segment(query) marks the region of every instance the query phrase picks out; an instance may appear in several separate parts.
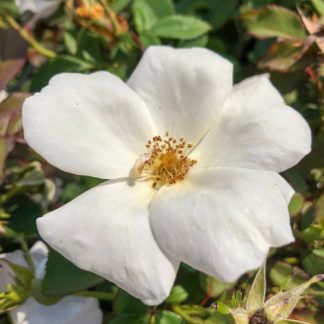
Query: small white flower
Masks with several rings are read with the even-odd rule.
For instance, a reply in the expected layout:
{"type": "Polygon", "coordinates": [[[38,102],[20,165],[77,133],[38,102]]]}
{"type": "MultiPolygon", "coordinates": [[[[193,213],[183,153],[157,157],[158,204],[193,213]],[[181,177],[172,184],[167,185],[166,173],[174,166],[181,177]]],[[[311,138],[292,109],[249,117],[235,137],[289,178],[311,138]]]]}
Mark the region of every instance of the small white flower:
{"type": "MultiPolygon", "coordinates": [[[[57,303],[49,306],[38,303],[33,297],[29,297],[26,301],[9,312],[13,324],[42,324],[46,323],[57,324],[98,324],[102,323],[102,313],[99,308],[98,301],[94,298],[72,296],[68,296],[63,298],[57,303]]],[[[13,282],[13,273],[10,267],[3,259],[22,266],[28,267],[21,250],[18,250],[11,253],[0,254],[0,291],[5,291],[7,284],[13,282]]],[[[44,275],[48,254],[48,250],[46,246],[43,242],[39,241],[31,248],[30,253],[35,266],[35,277],[40,280],[44,275]]]]}
{"type": "Polygon", "coordinates": [[[310,151],[311,137],[307,122],[293,109],[286,106],[281,96],[265,76],[255,76],[232,87],[232,64],[218,55],[206,49],[177,49],[160,46],[148,49],[127,84],[110,73],[100,72],[89,75],[73,74],[56,75],[41,92],[26,100],[23,109],[23,119],[26,141],[49,162],[65,171],[112,180],[95,187],[64,206],[37,220],[39,231],[44,240],[79,267],[103,276],[148,304],[159,304],[168,294],[173,284],[180,260],[199,270],[226,281],[234,280],[244,273],[261,265],[270,247],[284,245],[294,240],[290,226],[287,206],[294,190],[278,173],[293,166],[310,151]]]}
{"type": "Polygon", "coordinates": [[[32,20],[32,25],[37,21],[48,17],[54,13],[58,8],[59,6],[63,1],[64,0],[15,0],[15,3],[17,7],[20,14],[22,14],[29,11],[30,12],[34,14],[34,16],[32,20]]]}

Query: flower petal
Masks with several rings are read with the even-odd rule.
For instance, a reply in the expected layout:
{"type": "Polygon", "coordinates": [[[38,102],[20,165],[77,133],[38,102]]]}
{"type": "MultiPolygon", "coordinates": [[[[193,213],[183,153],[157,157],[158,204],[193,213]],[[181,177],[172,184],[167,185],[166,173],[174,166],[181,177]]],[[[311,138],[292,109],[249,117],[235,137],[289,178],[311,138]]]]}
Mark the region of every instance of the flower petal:
{"type": "Polygon", "coordinates": [[[46,323],[57,324],[76,324],[74,323],[83,324],[101,324],[103,315],[99,307],[99,304],[97,300],[93,298],[81,297],[75,297],[69,296],[62,299],[57,303],[49,306],[40,304],[31,297],[23,304],[10,311],[10,315],[14,324],[24,324],[28,323],[33,324],[42,324],[46,323]]]}
{"type": "Polygon", "coordinates": [[[38,229],[43,239],[61,254],[81,268],[96,273],[113,282],[131,294],[148,304],[158,304],[168,295],[174,281],[178,266],[178,262],[161,251],[156,242],[151,231],[148,216],[148,206],[154,193],[153,189],[145,182],[129,185],[124,182],[107,182],[88,191],[63,207],[48,214],[37,221],[38,229]]]}
{"type": "Polygon", "coordinates": [[[258,76],[246,80],[235,86],[225,103],[223,109],[219,114],[213,127],[193,153],[192,157],[199,161],[200,166],[211,167],[237,167],[268,170],[279,172],[286,170],[299,162],[304,156],[310,152],[311,140],[310,128],[300,114],[290,107],[286,106],[279,93],[265,76],[258,76]]]}
{"type": "Polygon", "coordinates": [[[146,50],[143,57],[128,82],[130,86],[144,101],[149,109],[158,128],[159,135],[169,132],[171,136],[179,138],[184,137],[188,142],[196,143],[208,129],[214,112],[218,109],[232,88],[232,64],[225,59],[209,50],[201,48],[185,49],[175,49],[164,46],[153,46],[146,50]]]}
{"type": "Polygon", "coordinates": [[[150,221],[154,235],[162,249],[166,251],[174,257],[187,263],[197,269],[225,281],[233,281],[245,272],[259,267],[264,261],[270,246],[282,246],[294,240],[290,226],[287,204],[293,193],[292,189],[281,176],[273,172],[242,169],[216,168],[204,170],[197,168],[190,172],[186,181],[181,182],[172,186],[162,188],[154,198],[150,206],[150,221]]]}
{"type": "Polygon", "coordinates": [[[23,121],[25,137],[29,145],[52,164],[65,171],[77,174],[109,179],[128,176],[131,169],[137,157],[145,151],[145,143],[154,133],[150,117],[144,104],[138,96],[117,77],[107,72],[100,72],[88,75],[66,73],[55,76],[43,90],[26,100],[23,107],[23,121]]]}
{"type": "Polygon", "coordinates": [[[37,241],[32,247],[30,250],[30,254],[32,258],[35,268],[35,276],[38,280],[39,279],[43,278],[45,273],[45,269],[48,257],[48,249],[46,245],[41,241],[37,241]]]}

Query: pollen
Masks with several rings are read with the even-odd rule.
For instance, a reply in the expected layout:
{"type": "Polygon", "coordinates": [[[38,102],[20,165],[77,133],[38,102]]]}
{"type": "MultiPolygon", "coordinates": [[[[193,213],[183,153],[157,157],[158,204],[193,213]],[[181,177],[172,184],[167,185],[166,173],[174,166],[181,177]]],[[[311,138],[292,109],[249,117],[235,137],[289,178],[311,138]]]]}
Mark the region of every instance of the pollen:
{"type": "Polygon", "coordinates": [[[170,136],[167,132],[164,137],[159,136],[155,136],[144,145],[148,151],[146,155],[146,158],[142,165],[141,175],[148,179],[153,181],[152,188],[159,188],[164,185],[171,185],[183,180],[191,167],[195,165],[197,161],[189,158],[188,156],[193,146],[192,144],[186,142],[184,138],[176,139],[170,136]]]}

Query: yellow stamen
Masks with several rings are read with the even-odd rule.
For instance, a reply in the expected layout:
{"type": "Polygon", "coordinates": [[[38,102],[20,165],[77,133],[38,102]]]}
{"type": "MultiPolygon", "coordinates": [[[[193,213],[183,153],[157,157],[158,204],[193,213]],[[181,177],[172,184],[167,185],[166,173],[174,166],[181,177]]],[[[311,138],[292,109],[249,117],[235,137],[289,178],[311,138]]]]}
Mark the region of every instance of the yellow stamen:
{"type": "Polygon", "coordinates": [[[149,152],[145,155],[146,159],[141,158],[141,164],[138,160],[135,164],[137,172],[134,172],[138,175],[140,174],[147,179],[153,181],[152,187],[157,189],[164,185],[170,185],[175,183],[184,179],[190,168],[197,163],[197,161],[189,158],[188,156],[188,151],[192,148],[192,144],[187,144],[184,138],[180,138],[179,141],[172,137],[169,137],[168,132],[164,137],[158,136],[154,136],[151,141],[150,139],[145,146],[149,152]]]}

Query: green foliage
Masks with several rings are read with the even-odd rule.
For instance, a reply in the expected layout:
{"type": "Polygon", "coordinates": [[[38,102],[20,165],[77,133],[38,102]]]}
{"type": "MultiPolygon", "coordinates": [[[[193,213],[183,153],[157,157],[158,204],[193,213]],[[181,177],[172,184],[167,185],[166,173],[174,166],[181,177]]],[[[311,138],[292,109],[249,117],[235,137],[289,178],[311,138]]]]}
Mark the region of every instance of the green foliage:
{"type": "Polygon", "coordinates": [[[241,17],[242,20],[249,32],[257,37],[263,38],[272,37],[278,37],[298,39],[303,39],[306,35],[303,27],[301,22],[296,13],[285,8],[277,6],[270,6],[252,10],[244,13],[241,17]]]}
{"type": "Polygon", "coordinates": [[[206,33],[210,29],[209,25],[195,18],[178,15],[173,15],[175,16],[166,17],[162,19],[152,27],[151,31],[153,35],[164,38],[186,39],[190,39],[198,37],[206,33]]]}
{"type": "MultiPolygon", "coordinates": [[[[264,313],[257,313],[266,298],[266,312],[279,324],[292,324],[298,322],[285,318],[297,304],[293,316],[303,322],[319,324],[324,321],[320,309],[324,305],[323,282],[307,287],[317,279],[307,280],[324,272],[324,158],[323,107],[324,67],[321,45],[322,33],[310,31],[305,16],[312,26],[323,26],[324,6],[322,0],[299,1],[287,0],[133,0],[89,1],[103,5],[102,17],[78,15],[78,1],[65,1],[56,13],[33,26],[30,23],[30,14],[19,16],[14,0],[0,0],[0,247],[1,253],[14,251],[24,241],[29,247],[40,238],[36,226],[36,219],[51,210],[56,209],[102,181],[87,177],[70,175],[53,168],[24,143],[21,118],[21,106],[27,96],[42,89],[52,77],[61,72],[90,73],[99,70],[109,71],[127,81],[147,46],[161,44],[185,48],[199,46],[215,51],[233,62],[235,83],[254,74],[268,73],[272,81],[283,95],[287,104],[292,106],[305,117],[312,129],[313,151],[295,167],[282,174],[297,192],[288,206],[296,242],[286,247],[271,250],[268,259],[268,272],[262,267],[253,281],[251,272],[233,283],[225,283],[182,264],[170,295],[160,306],[149,307],[96,275],[79,269],[55,251],[50,250],[44,281],[35,281],[30,270],[15,268],[17,279],[5,292],[0,292],[0,304],[2,312],[21,303],[32,294],[41,303],[51,303],[66,295],[94,296],[100,299],[106,324],[181,324],[190,323],[219,324],[244,323],[251,314],[263,317],[264,313]],[[307,302],[300,300],[301,293],[306,288],[307,302]],[[265,277],[269,283],[265,293],[265,277]]],[[[5,324],[7,320],[3,313],[0,317],[0,323],[5,324]]]]}
{"type": "Polygon", "coordinates": [[[23,302],[30,296],[32,287],[33,275],[32,271],[27,268],[13,263],[7,260],[4,260],[10,267],[13,273],[14,279],[12,283],[8,283],[7,287],[5,292],[0,292],[0,313],[4,311],[9,310],[15,306],[23,302]]]}
{"type": "Polygon", "coordinates": [[[45,295],[60,296],[73,293],[79,291],[90,288],[104,281],[103,279],[96,275],[82,270],[78,268],[58,253],[53,250],[51,250],[49,254],[48,261],[46,267],[46,273],[43,282],[42,286],[42,290],[45,295]]]}

